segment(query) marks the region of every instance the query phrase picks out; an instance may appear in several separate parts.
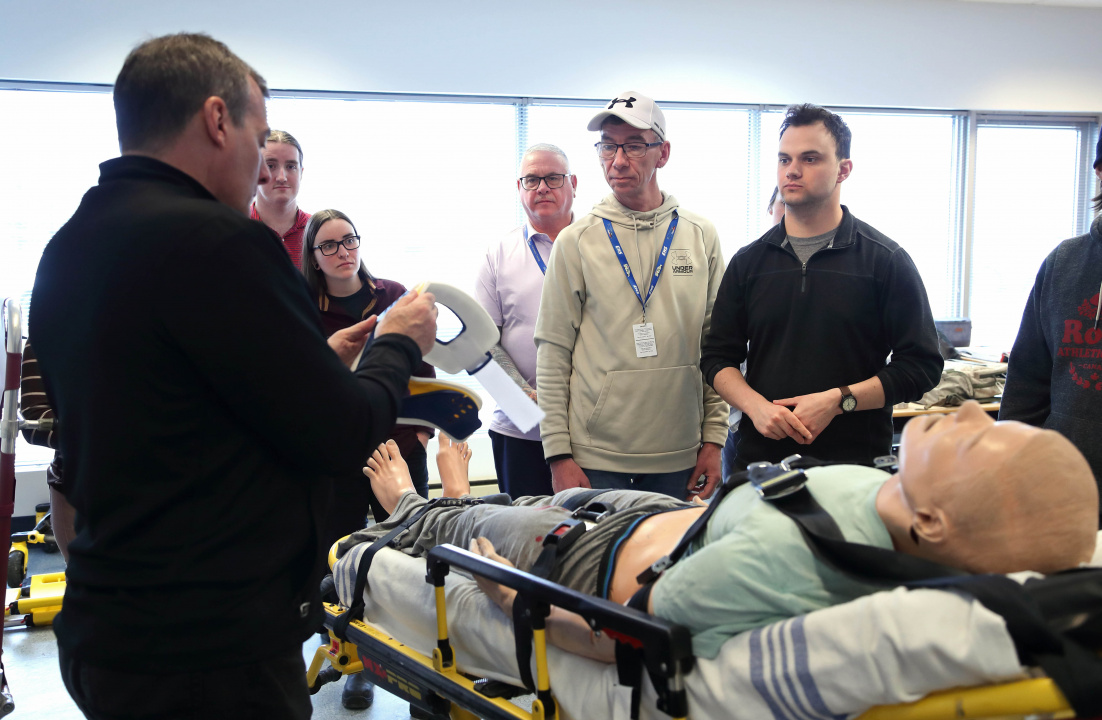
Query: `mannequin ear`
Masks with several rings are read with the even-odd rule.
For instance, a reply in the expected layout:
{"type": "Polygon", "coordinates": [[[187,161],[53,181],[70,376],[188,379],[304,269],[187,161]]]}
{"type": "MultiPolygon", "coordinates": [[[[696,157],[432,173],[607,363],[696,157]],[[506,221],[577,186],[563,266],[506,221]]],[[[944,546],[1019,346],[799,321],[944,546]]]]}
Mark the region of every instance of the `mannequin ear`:
{"type": "Polygon", "coordinates": [[[942,509],[935,508],[928,511],[916,511],[913,516],[912,529],[912,536],[917,536],[922,543],[933,545],[943,544],[948,534],[947,520],[942,509]]]}

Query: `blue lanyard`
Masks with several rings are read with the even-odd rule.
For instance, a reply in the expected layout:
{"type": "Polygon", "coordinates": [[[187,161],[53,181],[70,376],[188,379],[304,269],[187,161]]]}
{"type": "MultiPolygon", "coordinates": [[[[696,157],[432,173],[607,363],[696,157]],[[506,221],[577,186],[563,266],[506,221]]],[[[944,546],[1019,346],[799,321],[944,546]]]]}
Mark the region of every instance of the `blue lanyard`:
{"type": "Polygon", "coordinates": [[[529,239],[527,225],[523,225],[523,232],[524,238],[530,249],[541,272],[545,275],[547,267],[544,261],[537,250],[534,238],[529,239]]]}
{"type": "Polygon", "coordinates": [[[675,210],[664,240],[662,248],[658,258],[647,294],[646,299],[642,297],[622,248],[617,238],[611,222],[607,219],[602,220],[611,243],[629,283],[642,306],[645,318],[646,305],[656,286],[663,269],[675,232],[678,222],[678,214],[675,210]]]}

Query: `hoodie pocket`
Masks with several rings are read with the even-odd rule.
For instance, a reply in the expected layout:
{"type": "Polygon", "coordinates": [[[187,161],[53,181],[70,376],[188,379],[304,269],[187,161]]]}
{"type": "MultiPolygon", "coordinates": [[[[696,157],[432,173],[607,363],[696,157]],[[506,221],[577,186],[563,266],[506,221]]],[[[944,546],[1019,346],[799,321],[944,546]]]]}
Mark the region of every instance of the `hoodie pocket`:
{"type": "Polygon", "coordinates": [[[598,400],[586,424],[591,446],[624,454],[653,454],[679,451],[699,447],[702,416],[702,382],[699,370],[694,364],[666,368],[608,372],[598,400]]]}

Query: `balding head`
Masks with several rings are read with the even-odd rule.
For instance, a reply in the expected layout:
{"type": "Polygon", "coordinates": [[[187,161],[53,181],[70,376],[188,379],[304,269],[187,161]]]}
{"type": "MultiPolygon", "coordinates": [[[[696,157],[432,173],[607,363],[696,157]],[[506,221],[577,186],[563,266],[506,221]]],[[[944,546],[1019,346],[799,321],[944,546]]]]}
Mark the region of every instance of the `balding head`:
{"type": "Polygon", "coordinates": [[[1098,526],[1098,488],[1089,465],[1074,445],[1055,431],[1039,430],[1018,449],[1005,457],[1004,461],[969,482],[947,483],[940,501],[949,519],[951,541],[962,566],[975,572],[1011,572],[1026,570],[1048,573],[1075,567],[1090,559],[1094,552],[1098,526]]]}
{"type": "Polygon", "coordinates": [[[909,549],[934,560],[973,572],[1012,572],[1028,570],[1047,573],[1075,567],[1089,560],[1094,551],[1098,527],[1098,487],[1084,456],[1063,435],[1015,422],[994,423],[975,403],[969,403],[955,416],[909,423],[903,440],[899,480],[908,512],[906,521],[917,544],[909,549]]]}

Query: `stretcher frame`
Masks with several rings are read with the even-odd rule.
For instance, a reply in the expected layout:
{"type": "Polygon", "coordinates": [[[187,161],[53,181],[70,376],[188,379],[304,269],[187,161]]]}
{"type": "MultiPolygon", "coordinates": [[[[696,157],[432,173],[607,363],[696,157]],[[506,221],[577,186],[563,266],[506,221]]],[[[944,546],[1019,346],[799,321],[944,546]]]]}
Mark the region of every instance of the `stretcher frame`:
{"type": "Polygon", "coordinates": [[[559,717],[549,675],[544,621],[554,605],[583,616],[594,630],[600,630],[630,645],[662,688],[659,694],[659,707],[676,718],[686,718],[688,708],[684,677],[692,668],[691,637],[686,628],[606,600],[587,595],[447,544],[432,548],[427,557],[426,581],[434,585],[437,626],[437,645],[431,658],[357,619],[350,623],[345,641],[335,636],[333,625],[346,608],[326,604],[325,626],[330,629],[330,644],[318,647],[306,677],[312,693],[322,684],[338,678],[339,674],[322,675],[321,666],[326,659],[344,675],[368,669],[377,684],[424,709],[462,719],[480,717],[488,720],[547,719],[559,717]],[[517,603],[525,603],[532,630],[536,672],[534,676],[536,690],[531,712],[501,698],[490,697],[478,689],[479,682],[460,673],[449,641],[445,597],[445,578],[453,566],[517,590],[517,603]],[[360,663],[348,660],[359,655],[360,663]]]}
{"type": "MultiPolygon", "coordinates": [[[[544,613],[552,604],[582,614],[595,627],[629,638],[654,632],[653,658],[662,658],[674,671],[668,674],[671,704],[678,717],[690,717],[685,680],[692,667],[691,642],[686,629],[606,600],[585,595],[449,545],[433,548],[426,558],[426,581],[435,587],[438,646],[431,658],[366,622],[353,619],[348,628],[346,641],[336,637],[331,628],[346,608],[338,604],[325,604],[325,625],[330,631],[330,643],[317,648],[306,678],[312,692],[343,675],[366,670],[378,686],[430,712],[460,720],[479,717],[494,720],[548,719],[558,717],[547,669],[546,647],[538,621],[533,623],[538,692],[530,712],[506,700],[482,693],[479,680],[463,674],[455,665],[448,640],[447,617],[444,607],[444,578],[451,566],[515,589],[544,613]],[[332,667],[321,670],[327,659],[332,667]]],[[[858,715],[858,720],[990,720],[1041,715],[1047,718],[1073,718],[1077,717],[1057,685],[1050,678],[1031,678],[1012,682],[939,691],[913,702],[873,707],[858,715]]],[[[329,563],[335,564],[335,545],[329,563]]]]}

